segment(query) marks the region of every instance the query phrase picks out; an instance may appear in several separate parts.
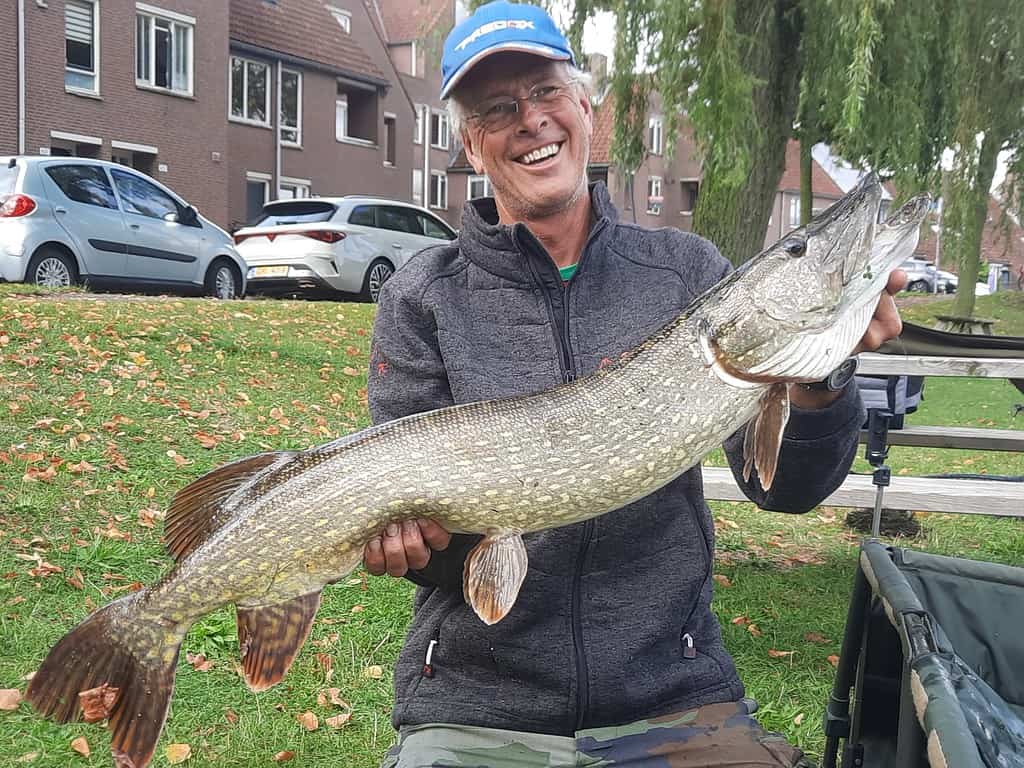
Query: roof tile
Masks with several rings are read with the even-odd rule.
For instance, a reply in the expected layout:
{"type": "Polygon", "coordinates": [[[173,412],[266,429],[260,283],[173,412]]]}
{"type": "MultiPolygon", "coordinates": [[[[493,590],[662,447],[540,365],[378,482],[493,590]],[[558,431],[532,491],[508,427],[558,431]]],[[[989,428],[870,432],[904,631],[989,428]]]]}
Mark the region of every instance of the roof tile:
{"type": "Polygon", "coordinates": [[[451,0],[380,0],[379,5],[385,28],[387,38],[390,43],[402,43],[420,39],[430,32],[444,15],[454,16],[451,0]]]}

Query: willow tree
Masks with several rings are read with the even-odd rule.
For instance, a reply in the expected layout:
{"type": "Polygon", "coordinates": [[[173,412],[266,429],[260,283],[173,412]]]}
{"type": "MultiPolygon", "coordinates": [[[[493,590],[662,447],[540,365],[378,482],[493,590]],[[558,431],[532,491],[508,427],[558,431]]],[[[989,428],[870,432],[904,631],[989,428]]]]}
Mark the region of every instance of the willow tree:
{"type": "Polygon", "coordinates": [[[981,240],[988,210],[989,195],[1000,151],[1009,153],[1009,170],[1003,196],[1020,217],[1024,187],[1024,20],[1017,0],[988,0],[968,7],[953,6],[950,18],[950,48],[957,55],[950,88],[956,96],[953,129],[953,166],[950,172],[944,219],[943,252],[955,258],[959,267],[959,283],[953,312],[967,318],[973,313],[975,301],[974,286],[979,273],[981,240]]]}

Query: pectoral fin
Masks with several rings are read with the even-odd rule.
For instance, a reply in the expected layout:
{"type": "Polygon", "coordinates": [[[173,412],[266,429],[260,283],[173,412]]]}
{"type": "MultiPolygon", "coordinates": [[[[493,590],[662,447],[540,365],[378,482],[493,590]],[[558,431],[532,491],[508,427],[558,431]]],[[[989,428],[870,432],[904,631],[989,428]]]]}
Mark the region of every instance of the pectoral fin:
{"type": "Polygon", "coordinates": [[[487,536],[472,549],[466,558],[463,583],[465,599],[484,623],[492,625],[504,618],[514,605],[527,571],[528,560],[524,542],[519,534],[505,534],[494,536],[487,536]]]}
{"type": "Polygon", "coordinates": [[[779,383],[770,386],[760,399],[758,412],[747,426],[744,441],[744,462],[743,477],[745,481],[749,481],[752,468],[756,468],[762,488],[766,491],[770,490],[775,476],[783,434],[789,415],[789,407],[788,384],[779,383]]]}
{"type": "Polygon", "coordinates": [[[320,602],[320,592],[318,591],[276,605],[253,607],[236,606],[238,635],[244,675],[249,688],[255,692],[263,691],[273,686],[283,678],[308,636],[320,602]]]}

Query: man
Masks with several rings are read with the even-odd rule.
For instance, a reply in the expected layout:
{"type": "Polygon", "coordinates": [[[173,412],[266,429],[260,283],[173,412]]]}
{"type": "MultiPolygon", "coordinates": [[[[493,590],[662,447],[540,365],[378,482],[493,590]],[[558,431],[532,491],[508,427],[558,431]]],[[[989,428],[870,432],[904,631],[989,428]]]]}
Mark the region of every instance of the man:
{"type": "MultiPolygon", "coordinates": [[[[484,626],[462,599],[462,566],[477,537],[449,534],[429,519],[393,526],[366,546],[365,565],[373,573],[407,577],[418,585],[413,621],[395,672],[394,724],[401,733],[384,766],[503,766],[804,765],[801,752],[758,726],[710,609],[714,529],[697,467],[645,499],[592,521],[526,536],[530,569],[513,611],[495,626],[484,626]]],[[[648,230],[621,223],[602,183],[588,188],[586,172],[593,126],[592,107],[565,39],[542,9],[500,1],[482,7],[451,32],[444,49],[443,90],[475,172],[488,174],[495,197],[467,203],[458,241],[419,253],[383,287],[375,327],[369,387],[370,410],[376,423],[453,404],[540,391],[594,370],[642,341],[728,272],[730,266],[707,240],[674,229],[648,230]]],[[[843,480],[853,457],[863,413],[854,383],[837,389],[791,388],[793,406],[772,491],[766,494],[754,476],[743,490],[762,507],[795,512],[810,510],[843,480]]],[[[885,293],[861,348],[874,348],[900,331],[892,296],[885,293]]],[[[741,477],[742,430],[725,444],[734,472],[741,477]]]]}

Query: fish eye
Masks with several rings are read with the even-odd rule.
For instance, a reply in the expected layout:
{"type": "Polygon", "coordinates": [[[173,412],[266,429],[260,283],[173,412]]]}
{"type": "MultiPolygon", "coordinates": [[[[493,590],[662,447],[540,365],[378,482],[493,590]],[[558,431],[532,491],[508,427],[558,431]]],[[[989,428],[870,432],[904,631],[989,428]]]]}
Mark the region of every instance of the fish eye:
{"type": "Polygon", "coordinates": [[[806,251],[806,241],[801,238],[790,238],[784,246],[786,252],[793,256],[802,256],[806,251]]]}

